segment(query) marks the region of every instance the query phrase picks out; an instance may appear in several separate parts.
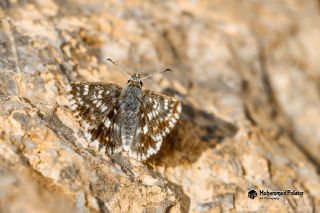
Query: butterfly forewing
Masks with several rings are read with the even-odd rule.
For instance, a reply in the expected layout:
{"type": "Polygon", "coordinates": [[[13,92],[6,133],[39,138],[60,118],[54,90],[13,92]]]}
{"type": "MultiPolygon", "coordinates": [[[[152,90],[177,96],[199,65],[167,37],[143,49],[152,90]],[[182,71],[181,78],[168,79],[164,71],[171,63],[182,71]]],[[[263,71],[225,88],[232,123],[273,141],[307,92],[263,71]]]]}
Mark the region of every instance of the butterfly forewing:
{"type": "Polygon", "coordinates": [[[158,94],[148,90],[144,90],[143,93],[141,110],[139,115],[139,124],[136,129],[133,142],[129,151],[129,155],[133,158],[140,160],[145,160],[152,155],[157,153],[161,146],[163,139],[168,135],[175,125],[180,116],[181,110],[181,105],[178,101],[173,98],[163,95],[158,94]]]}
{"type": "Polygon", "coordinates": [[[121,92],[122,88],[115,84],[89,83],[74,83],[68,90],[68,97],[73,113],[78,119],[84,128],[86,138],[90,141],[93,146],[102,150],[106,149],[110,154],[119,152],[122,150],[122,146],[120,138],[120,126],[118,122],[119,118],[118,113],[118,98],[121,92]]]}

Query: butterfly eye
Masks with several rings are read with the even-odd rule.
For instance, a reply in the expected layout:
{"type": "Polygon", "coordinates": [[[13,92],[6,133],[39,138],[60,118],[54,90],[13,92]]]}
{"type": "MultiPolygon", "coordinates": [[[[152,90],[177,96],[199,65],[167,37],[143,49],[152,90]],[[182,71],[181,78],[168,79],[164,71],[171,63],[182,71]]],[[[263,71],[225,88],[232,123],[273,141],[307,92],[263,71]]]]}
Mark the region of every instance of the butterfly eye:
{"type": "Polygon", "coordinates": [[[143,82],[141,80],[140,82],[140,86],[142,87],[143,86],[143,82]]]}

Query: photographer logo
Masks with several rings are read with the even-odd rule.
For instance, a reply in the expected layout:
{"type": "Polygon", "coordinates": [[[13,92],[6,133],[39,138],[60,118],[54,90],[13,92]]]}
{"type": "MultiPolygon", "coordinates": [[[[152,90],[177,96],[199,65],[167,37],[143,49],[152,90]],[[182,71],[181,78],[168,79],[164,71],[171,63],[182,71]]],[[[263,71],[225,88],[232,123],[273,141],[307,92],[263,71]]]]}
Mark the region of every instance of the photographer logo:
{"type": "Polygon", "coordinates": [[[257,196],[257,192],[254,190],[250,190],[248,193],[248,197],[252,199],[253,199],[257,196]]]}

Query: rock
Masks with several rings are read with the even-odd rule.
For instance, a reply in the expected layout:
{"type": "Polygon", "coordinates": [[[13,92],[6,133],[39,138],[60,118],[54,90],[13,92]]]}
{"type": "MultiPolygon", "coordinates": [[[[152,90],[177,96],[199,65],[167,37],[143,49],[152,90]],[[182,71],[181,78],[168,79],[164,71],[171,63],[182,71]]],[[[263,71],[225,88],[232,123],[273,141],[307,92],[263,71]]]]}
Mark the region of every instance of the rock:
{"type": "Polygon", "coordinates": [[[263,2],[213,1],[128,2],[76,1],[6,1],[0,4],[1,27],[0,36],[0,192],[0,212],[276,212],[320,212],[320,160],[319,61],[319,29],[320,16],[318,2],[310,0],[306,1],[263,2]],[[105,58],[111,58],[130,72],[155,73],[168,67],[175,71],[164,74],[157,74],[144,82],[144,88],[172,96],[182,101],[182,115],[176,127],[164,142],[159,153],[144,163],[130,159],[125,153],[111,157],[100,154],[87,145],[82,129],[67,106],[66,87],[72,82],[112,82],[125,87],[127,76],[105,62],[105,58]],[[288,190],[303,191],[303,195],[263,196],[261,190],[272,192],[288,190]],[[253,199],[247,198],[249,190],[256,190],[258,198],[253,199]]]}

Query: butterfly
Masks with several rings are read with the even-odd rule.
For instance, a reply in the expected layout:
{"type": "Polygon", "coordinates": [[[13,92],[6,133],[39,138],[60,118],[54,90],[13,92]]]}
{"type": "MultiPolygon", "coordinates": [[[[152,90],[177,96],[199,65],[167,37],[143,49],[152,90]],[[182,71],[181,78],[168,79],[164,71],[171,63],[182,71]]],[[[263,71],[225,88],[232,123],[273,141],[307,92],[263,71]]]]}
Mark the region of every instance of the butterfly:
{"type": "Polygon", "coordinates": [[[77,118],[84,129],[85,136],[90,145],[102,152],[110,155],[126,151],[130,157],[140,161],[146,160],[151,156],[158,152],[164,139],[171,131],[175,126],[181,114],[181,103],[174,98],[148,90],[142,89],[143,85],[142,80],[150,76],[143,77],[141,74],[134,74],[129,77],[126,88],[124,88],[112,83],[74,83],[67,89],[70,106],[74,116],[77,118]]]}

